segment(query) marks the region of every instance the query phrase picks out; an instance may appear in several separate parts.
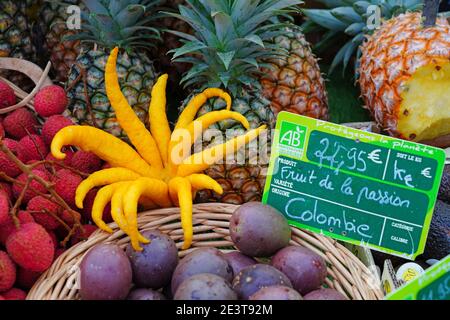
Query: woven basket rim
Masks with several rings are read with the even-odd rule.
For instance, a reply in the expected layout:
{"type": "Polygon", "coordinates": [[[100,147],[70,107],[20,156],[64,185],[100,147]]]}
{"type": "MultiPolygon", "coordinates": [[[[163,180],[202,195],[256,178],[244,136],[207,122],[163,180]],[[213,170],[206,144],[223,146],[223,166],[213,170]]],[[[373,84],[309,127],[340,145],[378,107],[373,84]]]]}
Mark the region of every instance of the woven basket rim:
{"type": "MultiPolygon", "coordinates": [[[[375,300],[384,299],[380,281],[377,276],[344,246],[335,240],[321,235],[312,233],[295,227],[291,227],[292,233],[291,245],[300,245],[308,248],[316,252],[324,258],[328,266],[328,274],[325,285],[339,291],[351,299],[362,300],[375,300]]],[[[215,247],[228,252],[233,245],[229,233],[229,219],[238,206],[230,204],[218,203],[207,203],[193,205],[193,213],[194,235],[192,248],[185,250],[181,250],[183,235],[179,218],[179,208],[171,208],[157,209],[143,212],[138,215],[138,225],[140,231],[155,229],[167,234],[175,241],[179,251],[179,256],[182,257],[199,247],[215,247]]],[[[123,248],[129,244],[129,238],[118,227],[114,222],[108,225],[115,231],[111,234],[98,230],[91,235],[87,240],[79,243],[65,251],[38,280],[30,291],[27,297],[28,300],[69,300],[78,299],[77,281],[79,274],[78,266],[86,253],[95,245],[101,243],[115,243],[123,248]]]]}

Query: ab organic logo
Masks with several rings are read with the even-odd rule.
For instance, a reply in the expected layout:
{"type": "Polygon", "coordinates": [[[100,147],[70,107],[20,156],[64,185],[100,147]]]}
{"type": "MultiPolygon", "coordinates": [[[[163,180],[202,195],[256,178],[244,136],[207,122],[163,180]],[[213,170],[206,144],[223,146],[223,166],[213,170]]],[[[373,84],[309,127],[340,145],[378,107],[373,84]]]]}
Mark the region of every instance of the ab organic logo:
{"type": "Polygon", "coordinates": [[[294,158],[300,159],[303,155],[303,151],[305,143],[306,137],[307,128],[303,126],[294,123],[283,121],[281,125],[279,143],[280,153],[294,158]]]}

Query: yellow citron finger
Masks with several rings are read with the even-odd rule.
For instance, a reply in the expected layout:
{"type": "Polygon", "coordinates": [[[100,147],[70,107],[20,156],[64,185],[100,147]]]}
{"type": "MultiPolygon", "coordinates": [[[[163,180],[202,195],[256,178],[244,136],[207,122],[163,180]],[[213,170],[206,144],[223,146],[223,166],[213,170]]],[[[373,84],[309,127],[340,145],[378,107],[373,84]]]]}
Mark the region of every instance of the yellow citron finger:
{"type": "Polygon", "coordinates": [[[160,180],[153,179],[147,178],[139,178],[131,184],[125,194],[124,199],[124,207],[125,215],[130,214],[137,212],[137,206],[138,202],[141,197],[146,197],[161,207],[171,207],[172,205],[169,195],[168,188],[167,184],[160,180]]]}
{"type": "MultiPolygon", "coordinates": [[[[171,207],[171,202],[168,193],[168,188],[167,184],[160,180],[145,178],[140,178],[132,183],[128,188],[123,197],[123,208],[125,217],[128,222],[130,231],[137,230],[137,212],[138,202],[143,195],[163,207],[171,207]]],[[[134,238],[130,236],[132,245],[135,250],[140,250],[139,243],[135,242],[138,240],[141,242],[148,243],[147,239],[134,236],[134,238]]]]}
{"type": "Polygon", "coordinates": [[[133,182],[125,182],[118,186],[114,191],[113,195],[111,199],[111,214],[114,221],[118,224],[119,228],[127,234],[130,238],[133,248],[137,251],[142,251],[142,249],[139,245],[139,242],[145,243],[149,243],[149,240],[142,236],[139,232],[137,228],[137,220],[134,226],[127,218],[124,213],[124,209],[123,207],[125,194],[133,182]]]}
{"type": "Polygon", "coordinates": [[[189,181],[194,189],[198,190],[207,189],[213,190],[215,192],[219,194],[223,194],[223,190],[219,183],[209,176],[208,176],[204,174],[193,174],[186,177],[189,181]]]}
{"type": "Polygon", "coordinates": [[[83,150],[92,152],[105,161],[114,167],[123,167],[135,172],[143,176],[154,177],[159,177],[160,173],[157,169],[153,168],[142,159],[136,151],[126,143],[114,136],[102,130],[89,126],[69,126],[60,130],[53,139],[51,145],[51,151],[53,156],[57,159],[62,160],[67,156],[61,150],[63,146],[70,145],[76,146],[83,150]]]}
{"type": "Polygon", "coordinates": [[[149,118],[151,134],[155,138],[164,165],[168,164],[168,151],[171,132],[168,120],[166,114],[166,90],[168,75],[164,74],[158,78],[157,83],[152,87],[151,100],[149,110],[149,118]]]}
{"type": "Polygon", "coordinates": [[[118,187],[124,184],[124,182],[120,182],[118,183],[111,184],[100,189],[95,197],[92,209],[92,217],[93,221],[100,229],[110,233],[114,231],[108,226],[107,226],[103,220],[103,213],[106,206],[111,200],[113,194],[118,187]]]}
{"type": "MultiPolygon", "coordinates": [[[[250,125],[246,118],[240,113],[226,110],[222,110],[220,111],[213,111],[201,116],[194,121],[189,124],[186,128],[181,128],[176,130],[187,130],[186,134],[183,136],[188,138],[187,139],[183,138],[181,142],[176,141],[170,141],[169,153],[173,158],[171,164],[179,164],[179,161],[183,160],[187,157],[180,157],[180,159],[174,159],[175,155],[172,154],[174,149],[179,143],[183,143],[182,150],[189,150],[200,134],[211,126],[215,123],[228,119],[232,119],[239,122],[243,125],[245,129],[249,129],[250,125]]],[[[175,137],[179,138],[179,137],[176,133],[171,137],[175,137]]]]}
{"type": "Polygon", "coordinates": [[[182,249],[187,249],[191,246],[192,242],[193,236],[192,204],[192,187],[188,180],[188,179],[177,177],[169,181],[169,189],[173,192],[177,193],[180,210],[181,222],[182,227],[184,235],[184,241],[182,249]]]}
{"type": "Polygon", "coordinates": [[[134,180],[139,179],[140,175],[128,169],[122,168],[110,168],[108,169],[100,170],[90,175],[87,179],[83,180],[76,190],[76,194],[75,198],[76,204],[78,208],[83,209],[83,202],[88,192],[92,189],[99,186],[107,185],[118,182],[125,181],[134,180]]]}
{"type": "Polygon", "coordinates": [[[207,149],[199,153],[192,155],[183,161],[183,163],[178,167],[176,176],[185,177],[195,173],[198,173],[203,171],[213,164],[224,158],[229,154],[234,153],[243,146],[256,138],[266,129],[266,124],[260,127],[249,131],[245,134],[232,139],[223,144],[217,145],[207,149]]]}
{"type": "Polygon", "coordinates": [[[193,97],[189,102],[186,107],[179,116],[175,129],[184,128],[192,122],[195,118],[199,110],[206,102],[209,98],[217,97],[221,98],[225,101],[227,105],[226,109],[231,111],[232,100],[230,95],[222,90],[217,88],[208,88],[201,93],[193,97]]]}
{"type": "Polygon", "coordinates": [[[122,92],[119,83],[116,66],[118,53],[118,49],[117,47],[111,51],[105,69],[105,87],[108,98],[115,112],[118,121],[123,130],[126,132],[131,142],[145,161],[156,168],[162,168],[163,166],[157,145],[151,134],[146,128],[129,104],[122,92]]]}

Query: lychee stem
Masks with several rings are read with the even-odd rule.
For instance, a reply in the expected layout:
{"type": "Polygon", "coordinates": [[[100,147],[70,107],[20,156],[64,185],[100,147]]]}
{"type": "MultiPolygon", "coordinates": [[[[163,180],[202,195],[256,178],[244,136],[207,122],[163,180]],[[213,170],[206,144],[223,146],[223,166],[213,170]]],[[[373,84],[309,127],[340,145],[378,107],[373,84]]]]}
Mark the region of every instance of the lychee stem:
{"type": "Polygon", "coordinates": [[[17,215],[20,205],[21,205],[26,192],[27,191],[32,180],[29,176],[28,178],[24,184],[24,185],[19,196],[16,201],[14,205],[10,211],[11,218],[12,218],[16,228],[20,227],[20,222],[18,218],[17,219],[17,215]]]}
{"type": "MultiPolygon", "coordinates": [[[[77,228],[84,234],[84,229],[81,224],[78,213],[73,210],[60,196],[54,189],[54,184],[49,182],[45,180],[39,176],[35,175],[32,171],[34,167],[33,165],[27,165],[20,161],[8,147],[4,145],[2,139],[0,139],[0,151],[4,153],[10,160],[14,162],[17,167],[28,177],[23,189],[13,208],[19,208],[23,198],[23,195],[27,189],[29,183],[33,180],[37,181],[40,184],[48,191],[53,199],[53,202],[60,206],[69,212],[73,218],[74,224],[69,233],[62,243],[64,247],[70,239],[70,238],[74,233],[77,228]]],[[[21,225],[18,219],[14,214],[13,219],[16,226],[21,225]]]]}

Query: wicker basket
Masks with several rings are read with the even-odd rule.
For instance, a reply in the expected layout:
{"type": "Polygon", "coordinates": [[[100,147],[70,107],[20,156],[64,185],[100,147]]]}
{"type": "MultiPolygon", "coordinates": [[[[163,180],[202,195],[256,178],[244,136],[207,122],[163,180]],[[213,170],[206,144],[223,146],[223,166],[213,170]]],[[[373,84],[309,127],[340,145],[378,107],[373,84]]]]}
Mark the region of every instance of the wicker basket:
{"type": "MultiPolygon", "coordinates": [[[[310,248],[322,256],[328,264],[328,276],[326,280],[326,286],[336,289],[350,298],[359,300],[366,299],[374,300],[383,298],[380,282],[374,274],[344,246],[332,239],[317,234],[313,234],[293,227],[291,245],[299,245],[310,248]]],[[[79,299],[77,284],[79,273],[77,267],[88,250],[99,243],[116,243],[124,248],[129,242],[129,238],[112,222],[113,234],[97,231],[87,240],[76,245],[68,250],[56,260],[52,266],[43,274],[29,293],[27,300],[46,300],[79,299]]],[[[227,251],[233,246],[228,231],[230,216],[238,206],[226,204],[211,203],[194,205],[193,212],[194,232],[193,245],[191,249],[179,252],[180,257],[184,256],[197,247],[215,247],[227,251]]],[[[180,249],[183,236],[179,216],[179,208],[170,208],[149,211],[140,213],[138,219],[139,228],[141,231],[153,229],[157,229],[171,236],[180,249]]]]}

